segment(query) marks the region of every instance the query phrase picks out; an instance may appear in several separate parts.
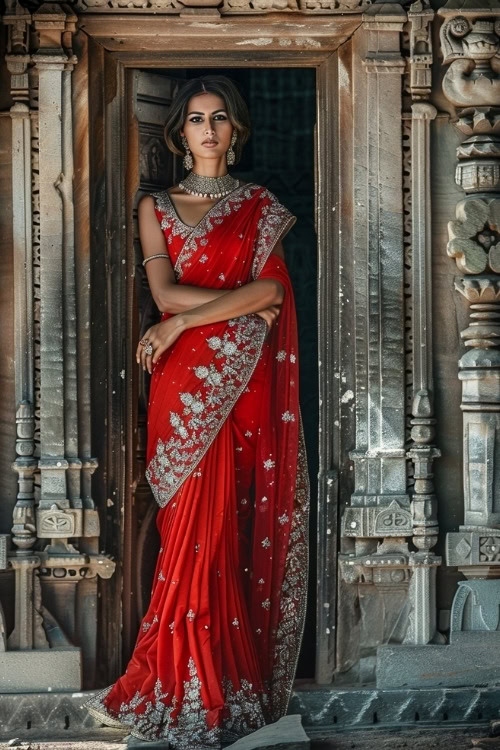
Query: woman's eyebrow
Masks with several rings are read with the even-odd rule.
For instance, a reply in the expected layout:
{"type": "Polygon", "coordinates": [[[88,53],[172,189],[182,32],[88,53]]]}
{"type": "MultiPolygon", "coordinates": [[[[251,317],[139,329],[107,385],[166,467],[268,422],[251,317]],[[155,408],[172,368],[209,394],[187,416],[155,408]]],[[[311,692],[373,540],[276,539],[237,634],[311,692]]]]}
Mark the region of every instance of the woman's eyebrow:
{"type": "MultiPolygon", "coordinates": [[[[195,114],[198,115],[203,115],[206,113],[202,112],[193,111],[193,112],[188,113],[187,117],[188,116],[195,114]]],[[[219,109],[214,111],[211,113],[214,114],[221,112],[225,112],[225,109],[219,109]]]]}

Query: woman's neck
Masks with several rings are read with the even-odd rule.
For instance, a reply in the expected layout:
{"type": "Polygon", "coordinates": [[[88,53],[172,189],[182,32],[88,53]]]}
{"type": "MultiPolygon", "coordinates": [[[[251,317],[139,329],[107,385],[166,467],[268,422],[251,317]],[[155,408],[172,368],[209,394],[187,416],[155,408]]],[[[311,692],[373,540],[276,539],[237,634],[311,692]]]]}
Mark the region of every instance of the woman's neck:
{"type": "Polygon", "coordinates": [[[206,177],[222,177],[228,173],[227,164],[225,158],[220,160],[196,160],[192,169],[195,174],[206,177]]]}

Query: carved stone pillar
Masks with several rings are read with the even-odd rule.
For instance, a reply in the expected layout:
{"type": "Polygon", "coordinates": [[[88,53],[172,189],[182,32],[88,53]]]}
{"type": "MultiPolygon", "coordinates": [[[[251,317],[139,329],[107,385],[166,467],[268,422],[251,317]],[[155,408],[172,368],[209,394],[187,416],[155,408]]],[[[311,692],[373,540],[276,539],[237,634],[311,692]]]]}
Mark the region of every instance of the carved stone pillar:
{"type": "Polygon", "coordinates": [[[422,645],[429,643],[436,635],[436,570],[442,560],[431,552],[437,541],[438,533],[437,511],[433,480],[433,462],[441,453],[433,444],[434,432],[432,345],[432,263],[430,128],[438,110],[429,102],[432,82],[431,76],[432,52],[431,25],[434,15],[427,0],[417,0],[409,8],[410,34],[410,77],[409,88],[412,100],[411,111],[411,238],[412,260],[412,379],[413,389],[411,431],[412,445],[407,455],[413,463],[414,485],[411,506],[413,525],[413,545],[419,550],[410,557],[412,572],[409,595],[410,621],[404,643],[422,645]]]}
{"type": "Polygon", "coordinates": [[[11,94],[15,102],[11,108],[12,130],[12,180],[15,329],[15,377],[17,438],[16,445],[16,459],[12,468],[19,474],[19,489],[14,514],[13,540],[19,555],[28,555],[36,540],[34,509],[33,475],[37,467],[34,450],[33,302],[32,217],[31,128],[32,113],[30,109],[28,66],[30,61],[28,38],[31,16],[18,2],[12,4],[3,20],[9,29],[7,64],[11,77],[11,94]]]}
{"type": "MultiPolygon", "coordinates": [[[[409,553],[406,538],[411,536],[413,527],[407,484],[405,429],[403,251],[402,125],[401,119],[403,59],[401,55],[401,32],[407,15],[398,3],[379,3],[363,14],[363,27],[357,32],[355,53],[362,65],[355,66],[357,101],[366,103],[357,108],[355,122],[355,147],[354,175],[356,215],[354,223],[354,256],[355,364],[356,380],[352,389],[346,388],[342,398],[343,403],[352,402],[356,417],[356,445],[350,456],[354,464],[354,492],[342,518],[342,551],[339,560],[343,584],[356,586],[362,621],[374,619],[369,613],[377,610],[379,636],[361,635],[361,648],[372,649],[397,627],[400,611],[406,598],[409,579],[409,553]]],[[[362,680],[373,679],[374,657],[370,657],[359,673],[362,680]]]]}
{"type": "Polygon", "coordinates": [[[484,0],[473,7],[450,0],[438,13],[445,19],[441,30],[441,42],[445,64],[451,63],[443,79],[443,92],[458,111],[456,125],[465,138],[457,150],[456,180],[467,196],[456,206],[456,219],[449,222],[448,254],[455,259],[461,275],[455,279],[455,288],[470,304],[470,325],[460,334],[467,349],[460,361],[459,377],[462,382],[464,501],[464,522],[458,532],[447,534],[447,564],[456,565],[469,580],[459,585],[452,608],[450,642],[472,645],[499,636],[500,583],[481,579],[500,578],[500,357],[500,137],[500,67],[497,60],[500,47],[500,9],[496,0],[484,0]]]}
{"type": "MultiPolygon", "coordinates": [[[[71,51],[71,41],[77,17],[58,4],[44,4],[31,16],[18,4],[12,6],[5,18],[10,27],[8,65],[12,75],[13,182],[16,313],[16,337],[17,459],[12,466],[19,476],[19,493],[14,511],[13,542],[17,550],[8,557],[16,577],[15,626],[0,662],[0,689],[11,692],[45,688],[81,689],[81,651],[76,642],[86,649],[87,661],[91,661],[95,646],[76,621],[79,604],[79,580],[112,576],[115,564],[98,553],[99,517],[92,499],[90,478],[98,463],[89,454],[90,440],[88,380],[77,357],[83,353],[88,368],[88,335],[85,323],[77,319],[77,312],[88,312],[88,289],[82,293],[76,274],[73,209],[72,70],[76,60],[71,51]],[[40,374],[39,386],[34,377],[35,324],[40,342],[38,367],[40,374]],[[37,33],[37,50],[30,55],[27,30],[31,24],[37,33]],[[34,474],[38,469],[41,475],[40,490],[35,514],[34,474]],[[33,274],[33,245],[40,248],[36,280],[33,274]],[[49,541],[44,550],[33,550],[37,538],[49,541]],[[39,310],[33,308],[34,289],[39,289],[39,310]],[[38,431],[40,454],[38,462],[34,456],[38,431]],[[29,89],[32,81],[37,83],[36,95],[29,89]],[[83,399],[79,402],[79,380],[83,389],[83,399]],[[31,159],[35,142],[37,160],[31,159]],[[37,195],[31,195],[33,178],[37,195]],[[78,538],[85,538],[80,552],[78,538]],[[77,322],[85,332],[80,337],[77,322]],[[36,660],[30,654],[36,648],[36,660]]],[[[96,616],[97,589],[91,581],[82,593],[87,607],[96,616]]]]}
{"type": "MultiPolygon", "coordinates": [[[[80,537],[97,540],[99,533],[99,518],[91,496],[90,477],[97,465],[97,460],[80,452],[89,448],[89,414],[79,418],[78,360],[79,348],[88,348],[88,336],[79,342],[77,331],[77,287],[74,231],[73,172],[72,70],[76,61],[70,46],[77,18],[56,5],[44,4],[32,17],[41,42],[33,58],[39,76],[40,272],[41,301],[40,318],[41,343],[40,426],[41,441],[40,452],[41,491],[37,519],[37,536],[51,541],[42,554],[42,583],[45,601],[62,625],[67,638],[73,643],[77,636],[75,617],[78,581],[98,574],[109,578],[115,566],[95,551],[95,544],[84,543],[85,553],[80,552],[74,540],[80,537]]],[[[84,401],[88,405],[88,377],[84,382],[84,401]]],[[[82,296],[82,308],[88,296],[86,289],[82,296]]]]}

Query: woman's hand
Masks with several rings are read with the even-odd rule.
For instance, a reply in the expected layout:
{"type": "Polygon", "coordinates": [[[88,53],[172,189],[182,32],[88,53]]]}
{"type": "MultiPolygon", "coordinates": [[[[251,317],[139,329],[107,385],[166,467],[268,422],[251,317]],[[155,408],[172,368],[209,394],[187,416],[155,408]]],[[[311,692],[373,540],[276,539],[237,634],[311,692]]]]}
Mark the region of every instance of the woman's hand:
{"type": "Polygon", "coordinates": [[[175,342],[184,330],[183,322],[179,314],[166,320],[154,325],[147,330],[137,347],[136,354],[136,359],[137,363],[142,364],[143,369],[148,371],[151,375],[152,369],[152,365],[156,363],[161,355],[175,342]],[[147,350],[149,346],[152,348],[152,353],[147,355],[147,350]]]}
{"type": "Polygon", "coordinates": [[[278,316],[280,312],[280,305],[272,305],[267,308],[263,310],[256,313],[259,316],[264,319],[267,325],[269,331],[272,325],[278,316]]]}

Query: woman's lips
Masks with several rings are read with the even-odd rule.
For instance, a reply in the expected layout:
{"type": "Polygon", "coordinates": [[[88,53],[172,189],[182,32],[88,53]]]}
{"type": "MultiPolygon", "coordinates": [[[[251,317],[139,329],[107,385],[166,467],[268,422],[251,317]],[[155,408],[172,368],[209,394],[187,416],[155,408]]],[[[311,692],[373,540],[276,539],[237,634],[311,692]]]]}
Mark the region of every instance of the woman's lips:
{"type": "Polygon", "coordinates": [[[203,145],[210,148],[217,146],[219,144],[216,142],[211,141],[213,142],[205,142],[201,145],[203,145]]]}

